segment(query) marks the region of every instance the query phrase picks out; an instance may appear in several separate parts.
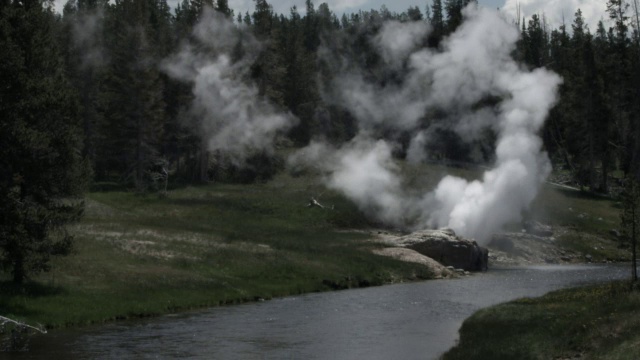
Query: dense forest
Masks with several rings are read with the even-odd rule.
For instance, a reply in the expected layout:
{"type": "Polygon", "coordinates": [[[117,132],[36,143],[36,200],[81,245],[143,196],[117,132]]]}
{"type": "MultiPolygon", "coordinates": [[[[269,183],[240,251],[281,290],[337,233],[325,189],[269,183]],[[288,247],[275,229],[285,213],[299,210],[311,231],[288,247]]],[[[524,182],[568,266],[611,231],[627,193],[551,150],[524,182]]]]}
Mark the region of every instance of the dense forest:
{"type": "MultiPolygon", "coordinates": [[[[253,181],[267,177],[282,162],[258,148],[240,165],[226,154],[206,144],[206,133],[190,106],[194,99],[192,85],[168,71],[165,60],[186,46],[207,48],[209,40],[214,43],[231,42],[232,62],[243,62],[240,80],[257,88],[257,96],[264,97],[282,111],[288,111],[300,121],[277,138],[281,146],[302,147],[318,136],[339,143],[354,137],[356,125],[349,112],[325,101],[320,91],[330,69],[320,51],[343,51],[336,39],[349,37],[351,54],[341,54],[365,65],[377,82],[393,82],[395,74],[378,66],[381,61],[368,39],[377,33],[385,21],[429,22],[433,30],[424,41],[434,49],[463,22],[462,10],[470,0],[435,0],[423,10],[415,6],[402,13],[392,13],[385,8],[338,16],[324,3],[317,7],[307,0],[304,17],[294,6],[289,14],[276,14],[266,1],[256,0],[254,13],[235,14],[226,1],[184,1],[172,10],[165,1],[115,1],[76,0],[67,2],[61,15],[44,7],[38,20],[52,30],[45,34],[28,34],[35,29],[13,27],[11,37],[34,36],[30,45],[50,53],[49,60],[59,65],[60,81],[70,85],[67,101],[75,107],[82,138],[82,157],[86,159],[96,183],[119,183],[140,190],[148,190],[171,173],[173,180],[185,182],[226,181],[253,181]],[[216,35],[228,39],[203,39],[197,35],[197,25],[209,8],[225,16],[244,32],[254,35],[260,51],[249,51],[247,35],[222,31],[216,35]]],[[[601,21],[596,29],[589,29],[580,11],[576,12],[572,22],[552,30],[541,15],[513,21],[521,30],[521,38],[513,56],[528,68],[547,67],[564,78],[559,100],[544,128],[544,145],[557,169],[568,170],[574,182],[595,191],[608,192],[611,174],[618,170],[640,175],[640,151],[637,100],[640,90],[640,41],[635,25],[638,15],[624,0],[612,0],[608,2],[609,27],[601,21]]],[[[491,153],[473,157],[468,147],[456,134],[444,129],[437,153],[438,157],[461,162],[491,162],[491,153]]],[[[5,1],[3,5],[3,25],[11,26],[11,12],[27,11],[30,3],[5,1]]],[[[25,66],[23,76],[39,76],[30,66],[25,66]]],[[[3,70],[3,77],[19,72],[18,67],[3,70]]],[[[210,46],[207,51],[221,51],[210,46]]]]}
{"type": "MultiPolygon", "coordinates": [[[[318,6],[307,0],[303,11],[293,7],[289,14],[276,14],[267,0],[256,0],[253,13],[235,13],[226,0],[184,0],[173,10],[165,0],[69,0],[61,14],[53,12],[51,3],[34,0],[0,0],[0,108],[0,192],[3,199],[2,212],[3,250],[18,253],[66,253],[69,240],[64,236],[55,243],[36,241],[27,246],[19,237],[38,239],[80,215],[80,204],[67,200],[91,183],[94,189],[123,188],[144,192],[166,189],[168,184],[216,181],[250,182],[266,180],[284,166],[283,154],[260,142],[264,137],[278,149],[301,148],[317,138],[339,145],[352,139],[358,132],[355,115],[323,95],[338,61],[359,64],[368,80],[382,84],[397,82],[406,64],[389,69],[370,41],[389,20],[401,23],[425,22],[432,26],[422,45],[435,50],[464,22],[464,9],[471,0],[434,0],[423,8],[411,7],[401,14],[382,9],[338,15],[325,3],[318,6]],[[198,90],[209,82],[230,83],[231,93],[219,93],[229,101],[219,104],[215,98],[203,98],[198,90]],[[213,17],[219,25],[216,29],[199,26],[213,17]],[[264,126],[244,126],[263,120],[264,126]],[[235,131],[219,132],[222,125],[235,131]],[[24,226],[28,221],[39,226],[24,226]]],[[[608,0],[608,20],[590,30],[578,9],[570,23],[552,29],[541,14],[511,21],[522,33],[512,56],[527,69],[548,68],[563,77],[558,100],[543,129],[542,138],[554,168],[585,189],[606,193],[624,173],[640,177],[640,40],[637,9],[624,0],[608,0]]],[[[495,137],[489,133],[469,143],[444,125],[430,146],[430,160],[490,165],[495,137]]],[[[9,267],[39,269],[46,266],[46,259],[32,259],[26,255],[5,257],[9,267]]],[[[393,156],[406,158],[411,134],[392,134],[399,145],[393,156]]],[[[425,123],[448,116],[433,110],[422,115],[425,123]]],[[[385,136],[384,124],[371,130],[385,136]]],[[[482,106],[500,101],[488,96],[482,106]]]]}

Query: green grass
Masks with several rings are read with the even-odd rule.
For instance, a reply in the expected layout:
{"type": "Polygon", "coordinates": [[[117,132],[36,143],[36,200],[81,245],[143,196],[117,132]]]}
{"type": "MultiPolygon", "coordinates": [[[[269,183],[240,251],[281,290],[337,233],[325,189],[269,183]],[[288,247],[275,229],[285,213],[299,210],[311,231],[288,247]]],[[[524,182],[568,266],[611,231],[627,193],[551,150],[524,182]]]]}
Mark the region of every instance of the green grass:
{"type": "Polygon", "coordinates": [[[640,318],[637,313],[640,303],[640,290],[631,291],[629,282],[617,282],[609,284],[557,291],[535,299],[525,298],[479,311],[470,318],[465,321],[460,331],[460,342],[442,357],[446,360],[465,359],[568,359],[572,358],[613,360],[622,359],[640,359],[640,318]]]}
{"type": "MultiPolygon", "coordinates": [[[[199,187],[189,187],[172,190],[166,198],[115,191],[91,193],[87,195],[86,213],[81,222],[70,229],[77,236],[72,256],[54,259],[51,272],[37,276],[23,288],[15,288],[9,280],[9,275],[0,273],[0,314],[32,324],[40,323],[52,328],[97,323],[118,319],[154,315],[200,307],[222,305],[296,294],[431,278],[430,274],[420,265],[402,262],[373,254],[370,250],[381,245],[369,242],[365,233],[352,230],[376,227],[349,201],[306,176],[295,177],[283,172],[267,184],[241,185],[217,184],[199,187]],[[326,210],[305,207],[311,196],[336,210],[326,210]]],[[[609,254],[607,249],[615,248],[615,242],[605,237],[605,232],[617,225],[618,209],[613,201],[546,185],[528,216],[543,222],[572,227],[577,231],[559,241],[567,247],[593,248],[593,243],[583,240],[597,238],[604,251],[594,256],[618,258],[619,253],[609,254]]],[[[408,175],[407,186],[415,188],[433,188],[444,173],[450,173],[470,179],[477,178],[481,172],[432,165],[413,167],[403,164],[402,171],[408,175]]]]}
{"type": "Polygon", "coordinates": [[[349,230],[371,226],[351,202],[315,183],[283,175],[268,184],[244,185],[220,184],[174,190],[165,199],[154,195],[143,196],[125,192],[101,192],[88,194],[86,214],[82,221],[71,229],[76,235],[75,250],[71,256],[54,260],[52,272],[37,276],[25,288],[14,288],[6,274],[0,277],[0,314],[32,324],[39,323],[51,327],[89,324],[125,318],[147,316],[199,307],[237,303],[288,295],[430,278],[431,274],[419,265],[406,263],[375,255],[370,250],[378,245],[366,241],[367,235],[349,230]],[[309,197],[321,195],[320,202],[336,206],[334,211],[306,207],[309,197]]]}
{"type": "Polygon", "coordinates": [[[542,222],[563,230],[556,233],[557,245],[568,250],[590,255],[594,262],[617,261],[630,261],[630,249],[620,247],[620,240],[611,234],[612,230],[620,229],[620,204],[617,200],[576,190],[559,187],[552,185],[546,185],[541,190],[539,195],[532,205],[530,210],[524,217],[542,222]]]}
{"type": "Polygon", "coordinates": [[[603,196],[590,194],[586,192],[549,185],[545,185],[541,190],[539,195],[532,205],[531,209],[527,216],[548,224],[574,227],[584,232],[606,236],[610,230],[619,228],[620,205],[618,201],[603,196]]]}

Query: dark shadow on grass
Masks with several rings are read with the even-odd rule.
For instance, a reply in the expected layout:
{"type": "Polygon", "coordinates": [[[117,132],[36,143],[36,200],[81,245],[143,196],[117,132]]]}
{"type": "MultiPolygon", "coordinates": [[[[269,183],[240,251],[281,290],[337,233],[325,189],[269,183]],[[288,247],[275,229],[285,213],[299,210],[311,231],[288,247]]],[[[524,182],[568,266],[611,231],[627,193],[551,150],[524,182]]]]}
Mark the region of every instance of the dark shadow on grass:
{"type": "Polygon", "coordinates": [[[34,298],[58,295],[65,292],[65,291],[62,287],[58,286],[45,285],[37,282],[30,281],[23,284],[16,284],[12,281],[0,281],[0,296],[4,298],[6,297],[25,296],[34,298]]]}
{"type": "Polygon", "coordinates": [[[0,315],[11,314],[22,317],[35,317],[39,315],[39,312],[31,310],[21,304],[22,300],[20,299],[13,299],[20,297],[37,298],[57,295],[66,292],[62,287],[46,285],[31,281],[21,285],[18,285],[11,281],[0,281],[0,315]]]}

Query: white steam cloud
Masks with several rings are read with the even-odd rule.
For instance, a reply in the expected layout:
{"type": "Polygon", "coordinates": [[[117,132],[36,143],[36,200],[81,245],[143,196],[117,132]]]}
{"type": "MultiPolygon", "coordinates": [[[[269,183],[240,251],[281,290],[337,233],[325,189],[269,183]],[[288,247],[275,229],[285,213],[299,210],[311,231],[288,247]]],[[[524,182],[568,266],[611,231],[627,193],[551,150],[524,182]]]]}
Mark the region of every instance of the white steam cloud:
{"type": "Polygon", "coordinates": [[[277,109],[265,98],[260,95],[257,87],[248,80],[250,68],[263,47],[247,29],[237,26],[220,14],[213,11],[206,11],[193,33],[196,44],[187,43],[183,45],[181,51],[164,62],[162,67],[170,76],[193,84],[193,101],[189,114],[199,122],[201,136],[206,139],[208,151],[223,150],[240,163],[256,151],[270,151],[278,134],[294,126],[297,120],[293,115],[283,113],[277,109]]]}
{"type": "Polygon", "coordinates": [[[364,75],[364,70],[343,65],[325,96],[326,101],[345,107],[358,119],[360,134],[350,143],[337,150],[316,142],[292,158],[293,162],[319,161],[327,173],[327,185],[341,191],[358,204],[362,210],[389,224],[404,226],[411,223],[418,227],[451,227],[459,234],[483,242],[508,222],[520,219],[521,212],[529,206],[551,169],[538,134],[556,98],[556,91],[561,79],[552,72],[542,69],[531,71],[522,68],[510,57],[520,32],[514,26],[505,22],[497,12],[469,5],[464,11],[465,23],[445,41],[437,51],[421,47],[429,30],[425,23],[387,23],[372,41],[390,70],[404,67],[405,71],[399,81],[383,85],[372,81],[364,75]],[[428,157],[424,145],[433,137],[432,130],[444,126],[456,132],[464,139],[471,141],[487,129],[496,133],[495,165],[478,180],[470,182],[451,176],[444,177],[433,191],[421,194],[410,193],[404,189],[402,179],[392,156],[394,142],[384,139],[374,130],[383,127],[385,138],[392,139],[398,133],[414,133],[407,156],[410,161],[421,161],[428,157]],[[431,119],[426,115],[434,111],[449,114],[445,119],[431,119]]]}

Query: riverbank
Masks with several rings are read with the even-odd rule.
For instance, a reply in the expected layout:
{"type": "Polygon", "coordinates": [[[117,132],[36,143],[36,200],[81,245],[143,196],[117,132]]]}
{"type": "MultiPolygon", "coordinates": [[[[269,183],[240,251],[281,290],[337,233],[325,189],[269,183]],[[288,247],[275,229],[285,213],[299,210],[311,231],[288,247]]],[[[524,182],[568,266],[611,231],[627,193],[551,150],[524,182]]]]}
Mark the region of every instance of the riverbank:
{"type": "Polygon", "coordinates": [[[75,236],[75,248],[71,256],[53,260],[51,272],[37,276],[23,288],[14,288],[6,273],[0,284],[0,314],[13,319],[52,328],[99,323],[120,319],[151,316],[196,308],[253,301],[297,294],[428,279],[434,276],[421,264],[403,262],[374,254],[381,245],[364,241],[368,236],[364,233],[343,230],[368,228],[372,225],[352,204],[337,194],[325,190],[319,182],[283,175],[267,184],[241,185],[218,184],[173,190],[165,197],[124,192],[100,192],[88,194],[85,217],[70,229],[75,236]],[[311,196],[332,207],[332,210],[306,206],[311,196]]]}
{"type": "Polygon", "coordinates": [[[640,358],[640,319],[637,312],[640,307],[640,290],[632,291],[628,282],[616,282],[608,284],[556,291],[539,298],[526,298],[481,310],[465,321],[460,331],[460,339],[457,345],[443,356],[443,360],[468,359],[635,359],[640,358]]]}
{"type": "MultiPolygon", "coordinates": [[[[52,271],[35,277],[24,288],[14,288],[7,274],[0,275],[0,315],[51,328],[101,323],[121,319],[151,316],[196,308],[254,301],[297,294],[429,279],[441,276],[423,261],[408,262],[381,255],[387,246],[377,239],[379,225],[371,222],[351,203],[337,193],[328,190],[318,181],[305,176],[295,177],[285,173],[265,184],[241,185],[216,184],[171,190],[166,197],[120,192],[95,192],[87,195],[86,213],[81,222],[70,229],[77,238],[72,256],[52,260],[52,271]],[[307,206],[312,196],[327,208],[307,206]]],[[[593,261],[606,261],[611,252],[624,253],[607,234],[618,222],[618,210],[613,201],[546,186],[527,217],[570,229],[567,236],[558,236],[555,243],[562,248],[581,247],[589,250],[593,261]],[[592,238],[603,244],[595,246],[583,240],[592,238]]],[[[412,170],[433,174],[434,183],[445,169],[430,167],[412,170]]],[[[519,230],[517,223],[510,230],[519,230]]],[[[426,178],[421,172],[416,178],[426,178]]]]}

